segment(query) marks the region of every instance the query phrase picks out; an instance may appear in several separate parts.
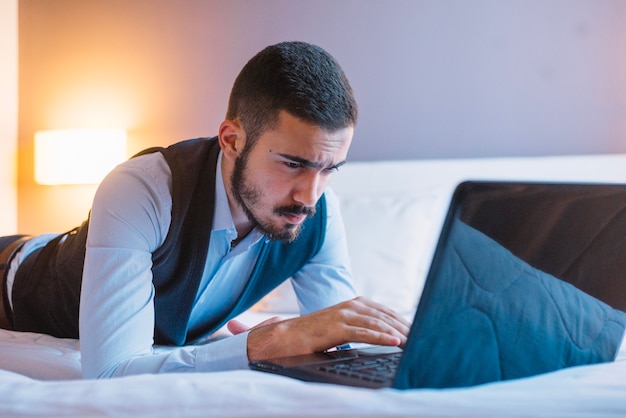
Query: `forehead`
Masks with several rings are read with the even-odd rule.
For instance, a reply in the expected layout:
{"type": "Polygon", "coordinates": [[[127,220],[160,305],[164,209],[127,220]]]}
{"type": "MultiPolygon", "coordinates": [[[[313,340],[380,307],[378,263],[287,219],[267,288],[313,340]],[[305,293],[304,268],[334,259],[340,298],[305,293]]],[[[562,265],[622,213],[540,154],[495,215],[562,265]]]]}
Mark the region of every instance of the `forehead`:
{"type": "Polygon", "coordinates": [[[336,162],[345,160],[352,138],[354,130],[352,126],[332,131],[325,130],[316,125],[304,121],[282,110],[275,126],[265,131],[259,138],[255,148],[259,148],[272,153],[293,155],[314,162],[336,162]]]}

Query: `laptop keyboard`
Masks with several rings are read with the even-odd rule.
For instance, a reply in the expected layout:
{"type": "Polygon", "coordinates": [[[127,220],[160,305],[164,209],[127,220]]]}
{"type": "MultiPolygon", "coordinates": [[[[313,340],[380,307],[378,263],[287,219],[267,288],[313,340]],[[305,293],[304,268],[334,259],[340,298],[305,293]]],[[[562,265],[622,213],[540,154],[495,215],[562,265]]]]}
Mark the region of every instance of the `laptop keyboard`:
{"type": "Polygon", "coordinates": [[[363,357],[319,366],[318,370],[323,372],[367,381],[383,383],[392,381],[396,374],[402,353],[395,353],[387,356],[372,358],[363,357]]]}

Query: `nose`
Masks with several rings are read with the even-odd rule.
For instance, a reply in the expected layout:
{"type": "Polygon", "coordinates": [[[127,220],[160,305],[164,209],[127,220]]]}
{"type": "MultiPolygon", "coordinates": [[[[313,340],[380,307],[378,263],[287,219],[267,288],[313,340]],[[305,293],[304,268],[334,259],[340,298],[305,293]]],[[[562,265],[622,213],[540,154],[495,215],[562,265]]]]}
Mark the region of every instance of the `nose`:
{"type": "Polygon", "coordinates": [[[320,173],[316,171],[311,172],[303,173],[298,179],[297,187],[295,189],[293,197],[295,201],[305,206],[310,207],[314,206],[317,202],[322,193],[326,183],[321,178],[320,173]]]}

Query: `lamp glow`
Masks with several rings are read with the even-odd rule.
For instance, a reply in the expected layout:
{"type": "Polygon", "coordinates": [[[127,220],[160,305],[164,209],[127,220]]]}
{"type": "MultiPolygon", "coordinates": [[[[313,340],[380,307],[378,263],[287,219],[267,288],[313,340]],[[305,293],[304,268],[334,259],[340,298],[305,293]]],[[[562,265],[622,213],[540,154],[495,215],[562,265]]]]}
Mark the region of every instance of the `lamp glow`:
{"type": "Polygon", "coordinates": [[[126,131],[117,129],[65,129],[40,131],[35,134],[35,181],[39,184],[46,185],[99,184],[108,172],[118,164],[126,159],[126,131]]]}

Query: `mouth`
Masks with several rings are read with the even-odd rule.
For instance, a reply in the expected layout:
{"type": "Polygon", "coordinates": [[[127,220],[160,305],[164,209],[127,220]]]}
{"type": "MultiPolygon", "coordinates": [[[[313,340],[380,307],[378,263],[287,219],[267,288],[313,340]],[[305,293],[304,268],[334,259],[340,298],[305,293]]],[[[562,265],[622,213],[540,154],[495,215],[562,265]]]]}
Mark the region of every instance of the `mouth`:
{"type": "Polygon", "coordinates": [[[285,219],[289,224],[298,225],[304,222],[308,217],[313,216],[315,212],[315,208],[311,207],[297,206],[292,206],[288,207],[282,207],[277,209],[275,213],[285,219]]]}
{"type": "Polygon", "coordinates": [[[303,214],[288,214],[286,213],[281,215],[289,224],[298,225],[305,221],[308,216],[309,215],[303,214]]]}

